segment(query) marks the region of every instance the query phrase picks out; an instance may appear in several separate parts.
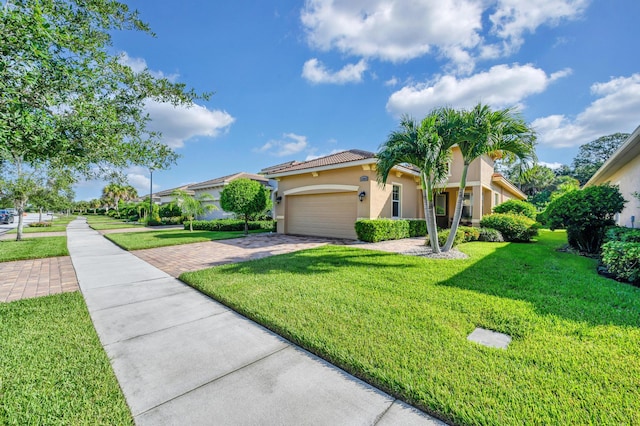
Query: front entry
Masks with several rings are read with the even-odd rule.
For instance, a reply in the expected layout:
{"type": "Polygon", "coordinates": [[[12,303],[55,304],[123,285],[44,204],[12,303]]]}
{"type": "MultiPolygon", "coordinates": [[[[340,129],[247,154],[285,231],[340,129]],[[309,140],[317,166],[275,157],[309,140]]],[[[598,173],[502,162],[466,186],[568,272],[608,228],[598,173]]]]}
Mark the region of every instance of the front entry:
{"type": "Polygon", "coordinates": [[[437,227],[441,229],[445,229],[450,227],[449,221],[448,210],[448,193],[446,192],[435,195],[435,203],[436,223],[437,227]]]}

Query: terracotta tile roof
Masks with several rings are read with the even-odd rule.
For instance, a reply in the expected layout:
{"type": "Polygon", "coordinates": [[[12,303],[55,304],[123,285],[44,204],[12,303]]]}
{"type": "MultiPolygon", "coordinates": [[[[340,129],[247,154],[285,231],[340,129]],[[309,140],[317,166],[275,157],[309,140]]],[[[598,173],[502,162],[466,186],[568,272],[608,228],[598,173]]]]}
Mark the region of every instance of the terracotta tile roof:
{"type": "Polygon", "coordinates": [[[289,172],[294,171],[334,165],[358,161],[368,159],[375,158],[375,153],[367,151],[352,149],[353,150],[344,151],[318,158],[303,162],[294,162],[290,166],[283,165],[283,167],[273,166],[262,171],[269,170],[264,174],[272,174],[289,172]]]}
{"type": "Polygon", "coordinates": [[[239,172],[234,174],[221,177],[210,180],[189,185],[189,189],[193,190],[218,186],[221,186],[236,179],[245,178],[257,181],[263,183],[268,183],[268,179],[261,175],[243,172],[239,172]]]}
{"type": "Polygon", "coordinates": [[[267,174],[275,172],[293,165],[300,164],[300,162],[295,160],[291,161],[272,166],[264,168],[258,173],[262,174],[267,174]]]}

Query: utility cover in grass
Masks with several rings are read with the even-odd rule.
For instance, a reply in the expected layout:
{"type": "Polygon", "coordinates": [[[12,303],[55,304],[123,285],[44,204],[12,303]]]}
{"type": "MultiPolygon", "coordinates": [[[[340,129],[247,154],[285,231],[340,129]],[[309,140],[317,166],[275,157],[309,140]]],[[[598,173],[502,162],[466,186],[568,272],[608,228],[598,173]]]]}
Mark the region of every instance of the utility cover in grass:
{"type": "Polygon", "coordinates": [[[477,327],[467,338],[469,340],[481,344],[485,346],[506,349],[511,341],[512,340],[510,336],[505,334],[481,328],[477,327]]]}

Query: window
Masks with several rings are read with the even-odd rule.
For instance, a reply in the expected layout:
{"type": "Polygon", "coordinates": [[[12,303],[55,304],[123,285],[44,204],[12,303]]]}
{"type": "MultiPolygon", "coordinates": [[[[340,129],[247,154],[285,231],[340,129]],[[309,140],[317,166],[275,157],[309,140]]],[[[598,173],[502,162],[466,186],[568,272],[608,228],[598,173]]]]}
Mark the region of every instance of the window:
{"type": "Polygon", "coordinates": [[[462,218],[466,219],[471,220],[473,213],[473,194],[471,193],[466,193],[464,194],[463,203],[462,214],[462,218]]]}
{"type": "Polygon", "coordinates": [[[494,206],[498,205],[499,203],[500,205],[500,194],[498,193],[494,193],[494,206]]]}
{"type": "Polygon", "coordinates": [[[435,214],[438,216],[445,216],[447,211],[446,207],[446,203],[447,199],[446,194],[437,194],[435,200],[435,214]]]}
{"type": "Polygon", "coordinates": [[[401,193],[401,187],[398,185],[393,185],[392,194],[392,217],[400,217],[400,213],[401,209],[400,208],[401,196],[400,191],[401,193]]]}

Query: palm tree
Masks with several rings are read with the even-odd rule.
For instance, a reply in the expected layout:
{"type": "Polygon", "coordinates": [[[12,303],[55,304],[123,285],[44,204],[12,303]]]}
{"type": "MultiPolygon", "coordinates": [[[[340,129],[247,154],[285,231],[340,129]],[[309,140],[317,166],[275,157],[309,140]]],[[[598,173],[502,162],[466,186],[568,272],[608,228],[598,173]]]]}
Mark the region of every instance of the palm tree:
{"type": "Polygon", "coordinates": [[[189,194],[183,190],[175,190],[172,194],[175,198],[175,202],[180,208],[184,216],[189,220],[191,233],[193,230],[192,223],[195,217],[205,214],[207,212],[218,209],[214,204],[204,204],[208,201],[213,201],[213,197],[209,194],[204,194],[197,198],[189,194]]]}
{"type": "Polygon", "coordinates": [[[437,126],[442,117],[442,110],[434,110],[418,125],[411,117],[403,116],[400,123],[400,129],[392,132],[381,146],[377,155],[377,168],[378,180],[385,185],[389,174],[396,165],[411,165],[418,169],[420,173],[426,224],[431,246],[434,253],[439,253],[440,249],[437,234],[434,203],[434,194],[437,186],[445,181],[448,173],[447,166],[451,153],[450,145],[436,132],[437,126]]]}
{"type": "Polygon", "coordinates": [[[463,157],[463,166],[455,209],[450,234],[443,248],[445,252],[451,249],[462,213],[462,208],[466,183],[466,178],[469,166],[474,160],[485,154],[495,156],[505,155],[514,156],[523,163],[535,158],[535,132],[514,109],[509,108],[493,111],[486,105],[479,103],[471,111],[447,109],[446,119],[441,121],[444,127],[439,130],[440,135],[445,134],[450,143],[457,144],[463,157]]]}

